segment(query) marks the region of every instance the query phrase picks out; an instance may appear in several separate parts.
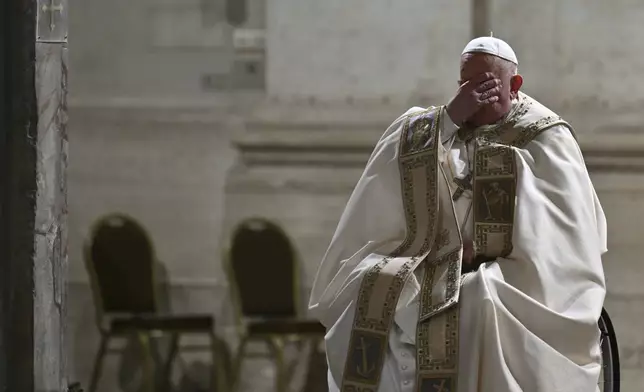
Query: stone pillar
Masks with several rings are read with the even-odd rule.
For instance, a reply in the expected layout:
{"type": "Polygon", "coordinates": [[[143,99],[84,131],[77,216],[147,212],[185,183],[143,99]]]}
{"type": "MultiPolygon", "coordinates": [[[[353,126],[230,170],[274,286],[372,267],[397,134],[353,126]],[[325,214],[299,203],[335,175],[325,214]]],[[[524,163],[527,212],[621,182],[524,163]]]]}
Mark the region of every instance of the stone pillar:
{"type": "Polygon", "coordinates": [[[0,279],[2,311],[0,315],[0,391],[65,391],[67,382],[65,373],[64,324],[66,245],[66,182],[65,178],[67,145],[65,133],[66,53],[66,6],[57,0],[10,0],[2,3],[2,52],[3,76],[10,76],[2,81],[2,142],[0,154],[2,161],[2,207],[0,239],[0,279]]]}
{"type": "Polygon", "coordinates": [[[66,178],[68,145],[66,132],[67,110],[66,98],[67,90],[67,0],[39,0],[38,5],[38,21],[36,51],[36,92],[38,107],[38,124],[36,172],[37,180],[34,257],[34,374],[36,391],[46,391],[65,390],[67,384],[65,330],[65,296],[67,281],[67,184],[66,178]]]}
{"type": "Polygon", "coordinates": [[[491,29],[491,15],[490,15],[492,6],[491,3],[492,0],[471,0],[472,2],[471,10],[472,32],[472,38],[490,35],[491,29]]]}

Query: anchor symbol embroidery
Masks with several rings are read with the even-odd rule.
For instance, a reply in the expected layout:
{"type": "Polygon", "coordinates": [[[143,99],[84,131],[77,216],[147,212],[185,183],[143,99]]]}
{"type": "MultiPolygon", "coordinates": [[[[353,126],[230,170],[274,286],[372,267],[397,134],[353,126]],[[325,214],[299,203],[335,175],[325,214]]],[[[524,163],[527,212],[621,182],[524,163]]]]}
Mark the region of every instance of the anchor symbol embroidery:
{"type": "Polygon", "coordinates": [[[357,367],[356,372],[361,376],[365,378],[369,378],[369,376],[375,369],[375,363],[369,368],[368,357],[368,353],[367,351],[370,345],[365,341],[364,337],[360,337],[360,346],[357,348],[361,351],[362,357],[361,366],[357,367]]]}

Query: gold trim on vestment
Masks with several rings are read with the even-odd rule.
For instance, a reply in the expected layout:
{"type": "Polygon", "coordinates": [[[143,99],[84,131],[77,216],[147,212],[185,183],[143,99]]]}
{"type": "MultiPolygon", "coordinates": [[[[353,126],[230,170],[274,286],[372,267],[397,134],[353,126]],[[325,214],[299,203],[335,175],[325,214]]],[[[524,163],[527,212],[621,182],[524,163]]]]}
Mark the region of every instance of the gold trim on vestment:
{"type": "Polygon", "coordinates": [[[416,391],[456,391],[458,378],[459,324],[460,309],[458,302],[460,292],[463,243],[446,176],[442,167],[436,162],[442,175],[438,182],[439,195],[439,214],[438,219],[441,235],[437,235],[434,249],[423,263],[424,274],[419,295],[419,313],[416,332],[416,391]]]}
{"type": "Polygon", "coordinates": [[[499,257],[507,257],[513,249],[512,240],[515,213],[517,177],[516,148],[523,148],[545,130],[557,125],[564,125],[574,134],[571,127],[559,117],[554,115],[542,117],[535,121],[522,125],[521,120],[530,110],[535,101],[524,96],[516,104],[506,120],[497,126],[484,127],[474,132],[473,204],[474,234],[474,255],[481,260],[493,260],[499,257]]]}
{"type": "Polygon", "coordinates": [[[399,296],[405,283],[418,265],[425,259],[433,244],[437,225],[438,201],[437,187],[438,173],[437,163],[439,130],[441,126],[442,108],[432,108],[425,111],[410,114],[404,121],[399,144],[399,162],[403,200],[407,227],[405,239],[397,249],[371,268],[366,274],[361,284],[343,377],[341,391],[346,392],[377,392],[388,345],[389,333],[392,325],[399,296]]]}

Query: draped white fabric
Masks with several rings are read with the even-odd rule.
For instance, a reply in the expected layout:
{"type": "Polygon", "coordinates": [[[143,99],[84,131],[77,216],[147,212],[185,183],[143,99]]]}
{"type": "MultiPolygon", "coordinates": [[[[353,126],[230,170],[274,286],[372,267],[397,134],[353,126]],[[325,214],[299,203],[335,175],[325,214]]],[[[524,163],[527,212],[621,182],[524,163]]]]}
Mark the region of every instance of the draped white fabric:
{"type": "MultiPolygon", "coordinates": [[[[459,392],[551,392],[555,391],[586,392],[595,390],[600,372],[597,322],[604,301],[605,287],[601,256],[606,250],[606,222],[576,141],[566,127],[556,126],[544,132],[522,149],[515,149],[518,175],[517,195],[512,253],[507,257],[485,264],[464,279],[460,299],[459,392]]],[[[366,271],[399,244],[405,237],[405,223],[398,165],[398,144],[402,123],[402,116],[389,127],[378,143],[346,207],[335,234],[319,268],[309,303],[310,310],[328,329],[326,340],[330,391],[339,391],[361,279],[366,271]]],[[[416,276],[411,276],[399,299],[379,392],[412,391],[415,383],[415,353],[414,346],[420,285],[416,276]]],[[[445,148],[440,162],[450,180],[468,170],[467,155],[472,151],[454,137],[455,126],[446,120],[442,136],[445,148]]],[[[472,238],[471,193],[467,192],[454,204],[464,239],[472,238]]]]}

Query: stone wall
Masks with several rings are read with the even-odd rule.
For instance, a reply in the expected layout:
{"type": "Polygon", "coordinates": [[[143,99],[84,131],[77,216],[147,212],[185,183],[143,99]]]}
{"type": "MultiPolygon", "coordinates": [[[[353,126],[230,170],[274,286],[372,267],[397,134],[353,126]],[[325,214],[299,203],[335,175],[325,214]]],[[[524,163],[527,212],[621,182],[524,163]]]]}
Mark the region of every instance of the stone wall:
{"type": "Polygon", "coordinates": [[[640,220],[644,212],[641,207],[644,202],[644,173],[602,173],[592,176],[607,217],[609,230],[609,250],[604,259],[608,290],[605,306],[613,320],[618,338],[623,381],[622,391],[639,391],[644,383],[644,341],[640,332],[644,323],[644,290],[641,284],[644,268],[640,261],[644,248],[640,233],[640,220]]]}
{"type": "MultiPolygon", "coordinates": [[[[350,97],[376,100],[385,98],[393,101],[411,97],[414,104],[442,104],[453,94],[458,78],[458,61],[462,48],[470,37],[470,2],[412,0],[401,4],[380,0],[351,4],[337,0],[321,3],[315,0],[280,0],[268,8],[267,52],[269,59],[267,73],[268,94],[282,97],[312,97],[318,100],[342,101],[350,97]]],[[[568,118],[581,131],[636,132],[641,119],[639,108],[644,98],[644,89],[638,77],[642,59],[635,54],[642,50],[640,21],[644,5],[630,0],[607,2],[600,0],[551,0],[535,2],[504,0],[491,0],[490,24],[495,36],[505,39],[513,46],[520,60],[520,71],[525,77],[524,90],[568,118]]]]}
{"type": "Polygon", "coordinates": [[[264,82],[264,54],[263,50],[264,0],[247,0],[248,18],[246,22],[234,28],[228,23],[224,12],[226,0],[144,0],[133,2],[126,0],[115,0],[108,2],[89,0],[74,4],[70,9],[70,27],[74,49],[70,54],[74,72],[69,75],[73,97],[82,98],[83,102],[98,101],[102,98],[134,98],[146,97],[150,100],[181,98],[199,98],[207,100],[215,94],[238,88],[262,89],[264,82]]]}
{"type": "Polygon", "coordinates": [[[225,175],[232,162],[235,153],[229,142],[229,134],[224,123],[227,106],[216,107],[214,102],[208,109],[154,108],[147,109],[130,105],[118,107],[100,107],[72,106],[70,110],[70,137],[73,142],[69,171],[70,181],[70,256],[73,261],[70,270],[70,279],[84,281],[87,275],[81,258],[83,241],[92,222],[103,214],[120,211],[130,214],[141,222],[150,232],[161,260],[167,267],[172,279],[214,283],[220,275],[216,262],[219,257],[219,247],[225,175]]]}
{"type": "Polygon", "coordinates": [[[451,92],[456,84],[460,50],[470,37],[469,2],[411,0],[400,3],[385,0],[357,1],[352,4],[339,0],[320,2],[313,0],[282,0],[272,3],[268,10],[267,52],[270,59],[267,74],[267,84],[270,94],[286,97],[315,97],[321,100],[343,99],[348,96],[360,99],[376,99],[385,97],[391,100],[406,99],[412,94],[428,96],[439,101],[446,99],[446,91],[451,92]]]}

